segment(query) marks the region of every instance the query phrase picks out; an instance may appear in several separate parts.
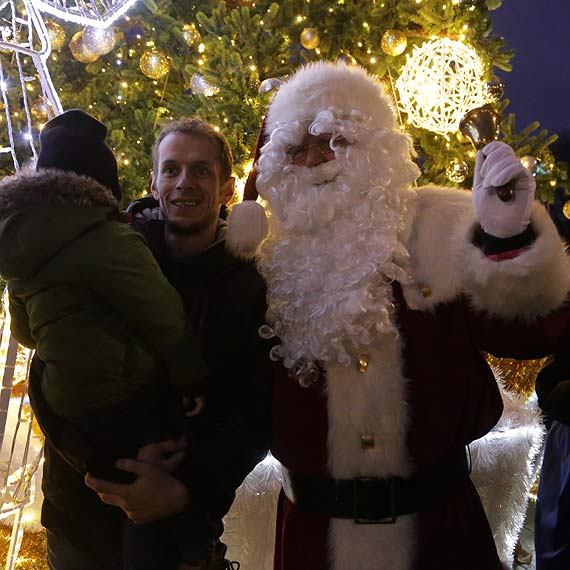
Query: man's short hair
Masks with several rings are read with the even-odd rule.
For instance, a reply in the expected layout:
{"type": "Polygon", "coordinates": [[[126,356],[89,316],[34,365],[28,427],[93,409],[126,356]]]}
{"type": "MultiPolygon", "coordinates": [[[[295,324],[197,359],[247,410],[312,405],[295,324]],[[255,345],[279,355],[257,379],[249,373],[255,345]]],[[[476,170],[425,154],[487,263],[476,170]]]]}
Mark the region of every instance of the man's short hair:
{"type": "Polygon", "coordinates": [[[156,139],[153,149],[153,167],[156,173],[158,169],[158,152],[160,144],[167,136],[173,133],[180,133],[205,138],[212,141],[217,147],[219,151],[218,159],[221,169],[221,183],[225,182],[231,177],[233,165],[233,160],[231,150],[227,141],[223,135],[215,130],[211,125],[201,119],[190,117],[182,117],[179,119],[165,124],[161,129],[156,139]]]}

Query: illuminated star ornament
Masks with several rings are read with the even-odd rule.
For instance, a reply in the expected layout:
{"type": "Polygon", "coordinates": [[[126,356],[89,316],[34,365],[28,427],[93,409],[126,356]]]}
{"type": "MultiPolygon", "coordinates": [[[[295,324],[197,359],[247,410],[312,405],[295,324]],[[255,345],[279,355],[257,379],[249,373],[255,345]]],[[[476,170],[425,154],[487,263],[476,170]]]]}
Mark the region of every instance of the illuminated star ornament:
{"type": "Polygon", "coordinates": [[[59,18],[86,26],[105,28],[109,26],[129,9],[138,0],[29,0],[39,9],[59,18]]]}
{"type": "Polygon", "coordinates": [[[399,97],[398,106],[407,116],[408,124],[444,135],[457,132],[460,121],[468,111],[486,104],[490,99],[486,86],[483,62],[474,49],[461,42],[445,38],[425,42],[409,55],[396,84],[399,97]]]}

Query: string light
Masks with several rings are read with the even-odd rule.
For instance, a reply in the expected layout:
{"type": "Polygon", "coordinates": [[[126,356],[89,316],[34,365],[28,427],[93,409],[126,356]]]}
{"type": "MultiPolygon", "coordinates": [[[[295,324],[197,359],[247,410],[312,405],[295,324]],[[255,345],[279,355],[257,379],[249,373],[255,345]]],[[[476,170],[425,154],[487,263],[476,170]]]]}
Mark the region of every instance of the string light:
{"type": "Polygon", "coordinates": [[[94,2],[90,0],[76,0],[72,3],[66,2],[59,0],[32,0],[34,6],[45,12],[49,13],[59,18],[85,26],[90,26],[102,28],[106,28],[123,15],[130,8],[135,4],[137,0],[107,0],[104,2],[94,2]]]}

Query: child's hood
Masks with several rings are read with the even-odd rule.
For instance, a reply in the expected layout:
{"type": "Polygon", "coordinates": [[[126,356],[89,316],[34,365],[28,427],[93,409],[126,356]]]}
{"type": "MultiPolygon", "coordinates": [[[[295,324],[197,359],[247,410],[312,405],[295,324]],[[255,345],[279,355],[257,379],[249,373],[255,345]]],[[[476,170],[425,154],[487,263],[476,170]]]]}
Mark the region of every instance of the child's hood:
{"type": "Polygon", "coordinates": [[[71,241],[91,228],[111,218],[118,216],[118,205],[110,190],[93,180],[74,173],[54,170],[46,170],[38,172],[26,172],[0,181],[0,274],[8,280],[29,278],[71,241]]]}

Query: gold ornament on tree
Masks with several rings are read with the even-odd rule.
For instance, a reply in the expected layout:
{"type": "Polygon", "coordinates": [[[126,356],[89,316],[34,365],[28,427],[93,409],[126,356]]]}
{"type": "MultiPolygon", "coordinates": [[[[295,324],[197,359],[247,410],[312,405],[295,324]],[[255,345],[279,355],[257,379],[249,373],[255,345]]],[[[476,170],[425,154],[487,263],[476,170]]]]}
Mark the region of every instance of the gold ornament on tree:
{"type": "Polygon", "coordinates": [[[49,20],[45,22],[48,37],[50,41],[52,51],[57,51],[62,48],[64,44],[66,39],[66,35],[64,29],[59,23],[49,20]]]}
{"type": "Polygon", "coordinates": [[[261,95],[265,95],[269,93],[272,95],[279,89],[283,82],[281,79],[272,77],[271,78],[267,78],[261,82],[258,89],[258,93],[261,95]]]}
{"type": "Polygon", "coordinates": [[[42,97],[35,100],[32,104],[30,108],[31,115],[36,119],[40,121],[44,122],[48,120],[48,108],[44,99],[42,97]]]}
{"type": "Polygon", "coordinates": [[[444,38],[426,42],[420,46],[416,46],[412,53],[407,56],[406,62],[396,83],[399,99],[398,104],[402,112],[406,114],[408,122],[417,127],[426,129],[446,136],[457,131],[461,120],[470,110],[485,105],[489,97],[484,79],[485,74],[483,63],[475,50],[461,42],[444,38]]]}
{"type": "Polygon", "coordinates": [[[534,175],[536,175],[537,170],[538,166],[538,161],[535,157],[529,156],[523,156],[520,160],[521,164],[526,168],[534,175]]]}
{"type": "Polygon", "coordinates": [[[300,35],[300,42],[303,47],[310,50],[313,50],[317,48],[320,42],[320,38],[318,32],[316,28],[304,28],[300,35]]]}
{"type": "Polygon", "coordinates": [[[197,29],[194,24],[187,24],[183,26],[181,34],[185,42],[188,46],[192,46],[200,37],[200,35],[197,29]]]}
{"type": "Polygon", "coordinates": [[[98,54],[94,53],[88,49],[83,40],[83,31],[77,31],[72,37],[69,43],[69,47],[72,54],[75,59],[83,63],[91,63],[97,60],[99,56],[98,54]]]}
{"type": "Polygon", "coordinates": [[[569,200],[565,202],[562,209],[563,214],[566,218],[570,220],[570,200],[569,200]]]}
{"type": "Polygon", "coordinates": [[[104,55],[110,53],[115,46],[116,40],[116,35],[114,29],[111,27],[103,28],[88,26],[83,31],[83,40],[84,44],[88,50],[99,55],[104,55]]]}
{"type": "Polygon", "coordinates": [[[456,183],[460,183],[464,181],[467,176],[469,171],[469,167],[465,161],[457,159],[453,159],[449,164],[446,169],[446,174],[448,179],[452,182],[456,183]]]}
{"type": "Polygon", "coordinates": [[[389,29],[382,35],[381,44],[382,51],[388,55],[393,56],[401,55],[406,50],[407,44],[407,38],[404,32],[393,29],[389,29]]]}
{"type": "Polygon", "coordinates": [[[166,55],[158,50],[152,49],[153,50],[148,50],[143,53],[140,59],[140,68],[144,75],[152,79],[159,79],[168,73],[170,69],[170,64],[166,55]]]}
{"type": "Polygon", "coordinates": [[[343,52],[338,56],[338,61],[343,63],[347,65],[357,65],[357,60],[348,52],[343,52]]]}
{"type": "Polygon", "coordinates": [[[219,88],[217,86],[213,85],[206,80],[202,74],[196,73],[192,75],[190,81],[190,85],[191,91],[195,94],[204,95],[205,97],[209,97],[215,95],[219,92],[219,88]]]}

